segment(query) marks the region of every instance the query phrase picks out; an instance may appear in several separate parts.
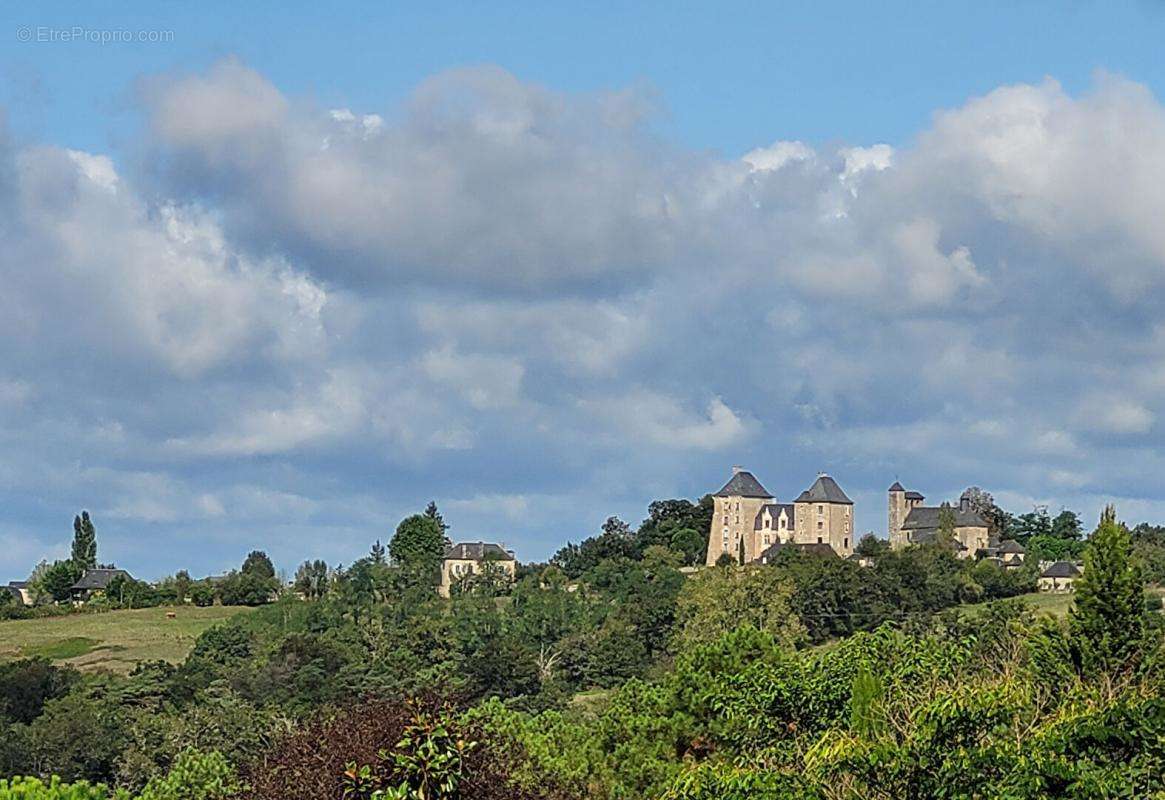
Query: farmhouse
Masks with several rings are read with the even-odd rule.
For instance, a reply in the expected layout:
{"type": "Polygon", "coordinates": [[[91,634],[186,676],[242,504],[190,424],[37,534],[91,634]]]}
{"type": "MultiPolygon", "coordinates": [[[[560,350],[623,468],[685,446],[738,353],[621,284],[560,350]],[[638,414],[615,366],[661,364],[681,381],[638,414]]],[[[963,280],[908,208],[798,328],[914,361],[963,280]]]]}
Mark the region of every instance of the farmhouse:
{"type": "Polygon", "coordinates": [[[0,587],[0,591],[6,591],[12,595],[18,603],[25,605],[31,605],[31,595],[27,581],[10,581],[6,587],[0,587]]]}
{"type": "Polygon", "coordinates": [[[454,584],[470,575],[478,575],[491,571],[508,581],[513,581],[516,571],[516,561],[514,553],[495,543],[476,542],[457,543],[446,549],[442,565],[439,592],[441,596],[448,597],[454,584]]]}
{"type": "Polygon", "coordinates": [[[853,503],[833,478],[821,472],[814,483],[791,503],[777,503],[775,497],[766,490],[752,474],[741,467],[733,467],[733,477],[713,496],[714,510],[709,534],[706,564],[713,565],[725,554],[744,563],[760,560],[763,553],[776,544],[821,545],[831,548],[838,555],[847,556],[853,553],[853,503]]]}
{"type": "Polygon", "coordinates": [[[103,568],[86,569],[79,580],[71,588],[72,599],[76,603],[86,602],[96,596],[103,595],[113,580],[119,576],[132,581],[130,574],[123,569],[103,568]]]}

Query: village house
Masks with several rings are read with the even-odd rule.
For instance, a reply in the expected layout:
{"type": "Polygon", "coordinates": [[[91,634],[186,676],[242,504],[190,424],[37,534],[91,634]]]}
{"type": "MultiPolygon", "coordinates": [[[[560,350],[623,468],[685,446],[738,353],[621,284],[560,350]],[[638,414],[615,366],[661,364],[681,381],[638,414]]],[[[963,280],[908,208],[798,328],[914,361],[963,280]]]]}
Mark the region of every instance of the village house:
{"type": "Polygon", "coordinates": [[[8,591],[20,604],[28,606],[32,604],[31,592],[27,581],[10,581],[6,587],[0,588],[0,591],[8,591]]]}
{"type": "Polygon", "coordinates": [[[1040,592],[1068,592],[1073,591],[1075,581],[1082,576],[1081,570],[1072,561],[1056,561],[1043,570],[1038,579],[1038,587],[1040,592]]]}
{"type": "Polygon", "coordinates": [[[713,496],[714,510],[708,540],[707,565],[713,565],[725,554],[744,563],[760,561],[763,554],[775,544],[824,545],[840,556],[852,555],[854,544],[853,503],[833,478],[821,472],[814,483],[791,503],[778,503],[751,473],[740,467],[733,467],[733,477],[713,496]]]}
{"type": "Polygon", "coordinates": [[[451,589],[457,582],[471,575],[479,575],[489,570],[508,582],[513,582],[516,572],[516,561],[514,553],[497,544],[481,542],[456,543],[446,549],[442,564],[439,588],[440,595],[444,597],[450,596],[451,589]]]}
{"type": "Polygon", "coordinates": [[[81,603],[86,602],[98,596],[104,595],[110,584],[115,578],[120,576],[129,580],[133,580],[129,573],[122,569],[102,567],[98,568],[86,569],[79,580],[71,588],[71,595],[74,603],[81,603]]]}

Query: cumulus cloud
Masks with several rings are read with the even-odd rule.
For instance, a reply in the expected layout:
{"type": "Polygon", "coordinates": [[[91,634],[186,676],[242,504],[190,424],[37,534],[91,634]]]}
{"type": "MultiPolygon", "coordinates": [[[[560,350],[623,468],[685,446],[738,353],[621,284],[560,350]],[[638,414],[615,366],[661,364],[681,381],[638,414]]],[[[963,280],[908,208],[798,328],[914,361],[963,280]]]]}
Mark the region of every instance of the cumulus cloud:
{"type": "MultiPolygon", "coordinates": [[[[745,462],[767,482],[792,489],[826,468],[856,497],[878,497],[893,475],[935,497],[975,482],[1014,502],[1099,504],[1108,491],[1152,510],[1165,498],[1158,417],[1165,353],[1157,311],[1165,297],[1165,108],[1144,86],[1109,75],[1078,96],[1052,82],[1003,87],[944,111],[908,145],[854,142],[822,147],[773,135],[741,158],[686,151],[655,132],[656,99],[640,89],[579,95],[529,83],[496,67],[453,70],[424,81],[400,109],[320,108],[231,59],[200,73],[154,77],[141,85],[147,129],[136,171],[104,155],[0,140],[0,411],[1,540],[26,542],[0,554],[0,567],[22,573],[29,553],[51,555],[82,504],[100,513],[128,565],[168,572],[156,543],[172,536],[197,560],[197,540],[216,543],[204,566],[217,569],[228,550],[264,545],[292,560],[316,553],[347,562],[396,519],[435,497],[467,536],[509,535],[537,558],[593,530],[609,512],[633,515],[658,494],[698,495],[723,483],[726,465],[745,462]]],[[[858,527],[883,530],[883,506],[863,502],[858,527]]]]}

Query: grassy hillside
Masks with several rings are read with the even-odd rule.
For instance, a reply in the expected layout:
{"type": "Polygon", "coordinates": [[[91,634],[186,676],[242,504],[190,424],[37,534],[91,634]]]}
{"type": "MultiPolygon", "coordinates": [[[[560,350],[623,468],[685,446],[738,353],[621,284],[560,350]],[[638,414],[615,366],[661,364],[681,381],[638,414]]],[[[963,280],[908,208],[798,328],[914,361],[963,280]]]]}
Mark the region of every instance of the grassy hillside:
{"type": "Polygon", "coordinates": [[[190,606],[176,609],[164,607],[39,619],[0,622],[0,660],[34,656],[41,656],[85,670],[103,669],[127,674],[138,661],[160,659],[173,662],[181,661],[192,647],[196,637],[212,625],[249,610],[242,607],[220,607],[198,608],[190,606]],[[176,611],[176,619],[166,619],[167,611],[176,611]]]}

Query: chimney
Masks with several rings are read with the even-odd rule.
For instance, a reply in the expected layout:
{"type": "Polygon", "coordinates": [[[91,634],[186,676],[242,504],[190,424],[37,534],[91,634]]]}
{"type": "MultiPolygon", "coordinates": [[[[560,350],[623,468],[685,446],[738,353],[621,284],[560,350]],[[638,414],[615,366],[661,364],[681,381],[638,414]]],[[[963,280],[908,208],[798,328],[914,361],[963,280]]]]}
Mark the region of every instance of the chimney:
{"type": "Polygon", "coordinates": [[[738,474],[744,470],[743,466],[737,465],[732,466],[732,471],[733,475],[738,474]]]}

